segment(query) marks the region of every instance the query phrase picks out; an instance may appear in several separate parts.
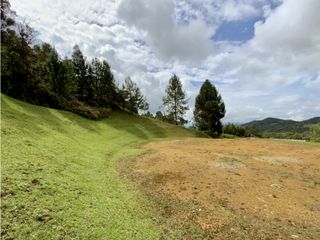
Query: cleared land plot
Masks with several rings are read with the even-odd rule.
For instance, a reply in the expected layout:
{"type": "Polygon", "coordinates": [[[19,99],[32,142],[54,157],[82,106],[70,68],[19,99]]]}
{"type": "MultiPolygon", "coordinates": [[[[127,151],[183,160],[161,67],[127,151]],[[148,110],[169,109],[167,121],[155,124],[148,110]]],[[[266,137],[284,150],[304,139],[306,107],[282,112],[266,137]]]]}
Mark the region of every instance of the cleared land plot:
{"type": "Polygon", "coordinates": [[[154,142],[146,144],[144,148],[148,149],[149,153],[138,158],[135,162],[135,173],[140,184],[145,184],[161,195],[184,202],[193,202],[202,207],[185,210],[173,209],[174,218],[190,219],[200,225],[202,229],[218,239],[244,239],[286,239],[290,238],[311,239],[320,239],[320,146],[255,139],[222,139],[215,140],[191,139],[154,142]]]}

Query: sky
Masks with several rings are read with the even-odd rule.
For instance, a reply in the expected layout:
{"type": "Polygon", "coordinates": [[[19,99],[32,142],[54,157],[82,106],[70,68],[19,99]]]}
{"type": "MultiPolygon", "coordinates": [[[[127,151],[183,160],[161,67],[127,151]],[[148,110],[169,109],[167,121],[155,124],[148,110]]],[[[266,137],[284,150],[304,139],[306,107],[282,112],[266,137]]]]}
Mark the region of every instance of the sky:
{"type": "Polygon", "coordinates": [[[12,9],[37,31],[36,39],[53,44],[62,57],[70,56],[74,45],[78,44],[88,60],[95,57],[107,60],[111,66],[117,83],[121,85],[127,75],[137,83],[148,100],[152,114],[162,109],[162,98],[169,80],[173,74],[178,75],[188,98],[190,109],[185,116],[191,121],[196,97],[203,82],[208,79],[216,86],[226,105],[226,115],[222,122],[244,123],[248,121],[274,117],[286,119],[303,120],[320,115],[320,26],[320,0],[164,0],[99,0],[95,1],[79,0],[34,0],[30,1],[20,0],[10,0],[12,9]]]}

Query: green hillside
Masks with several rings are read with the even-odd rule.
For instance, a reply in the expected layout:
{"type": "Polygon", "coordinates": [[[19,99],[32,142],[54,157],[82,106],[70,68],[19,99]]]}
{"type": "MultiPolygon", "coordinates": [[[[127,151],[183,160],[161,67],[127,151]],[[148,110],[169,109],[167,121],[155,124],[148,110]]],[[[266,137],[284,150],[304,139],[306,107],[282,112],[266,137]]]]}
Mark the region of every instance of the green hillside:
{"type": "Polygon", "coordinates": [[[2,182],[1,197],[2,202],[1,211],[1,230],[3,239],[158,239],[163,233],[152,222],[150,214],[143,207],[138,199],[138,193],[121,182],[116,169],[117,161],[122,158],[139,154],[143,151],[133,146],[146,141],[162,138],[192,137],[198,133],[165,123],[120,112],[115,112],[107,119],[100,121],[92,121],[71,113],[32,105],[1,95],[2,110],[1,139],[2,154],[1,159],[2,182]]]}
{"type": "Polygon", "coordinates": [[[281,119],[273,118],[267,118],[263,120],[259,120],[250,122],[242,125],[242,126],[247,128],[252,129],[257,132],[264,137],[269,138],[297,139],[310,141],[314,141],[319,142],[320,140],[320,117],[315,117],[310,119],[302,121],[285,120],[281,119]]]}
{"type": "Polygon", "coordinates": [[[243,124],[243,126],[255,129],[256,130],[262,132],[302,132],[309,131],[309,129],[308,125],[313,124],[319,124],[320,122],[320,117],[317,117],[303,121],[300,121],[286,120],[274,118],[267,118],[263,120],[258,120],[243,124]]]}

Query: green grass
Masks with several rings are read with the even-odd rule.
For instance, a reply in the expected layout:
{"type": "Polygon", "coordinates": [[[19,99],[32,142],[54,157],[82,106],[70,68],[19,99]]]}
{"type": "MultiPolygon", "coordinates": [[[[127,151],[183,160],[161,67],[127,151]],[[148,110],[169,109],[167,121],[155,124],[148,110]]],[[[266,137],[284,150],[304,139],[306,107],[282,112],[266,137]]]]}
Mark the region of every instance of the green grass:
{"type": "Polygon", "coordinates": [[[119,178],[117,167],[118,160],[130,156],[141,154],[142,150],[135,148],[137,144],[161,138],[193,137],[198,133],[183,128],[148,119],[119,112],[113,113],[110,118],[100,121],[94,121],[86,119],[71,113],[32,105],[1,95],[1,111],[2,115],[1,124],[1,180],[2,184],[1,195],[1,229],[2,239],[158,239],[163,233],[152,221],[149,213],[141,204],[139,192],[125,185],[119,178]]]}

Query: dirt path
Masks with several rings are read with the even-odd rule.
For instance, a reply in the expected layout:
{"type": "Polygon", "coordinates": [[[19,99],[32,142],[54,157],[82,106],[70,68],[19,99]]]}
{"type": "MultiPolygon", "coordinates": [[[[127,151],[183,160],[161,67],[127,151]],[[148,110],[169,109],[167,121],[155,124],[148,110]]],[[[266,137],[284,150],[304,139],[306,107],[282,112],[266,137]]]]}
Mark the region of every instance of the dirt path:
{"type": "Polygon", "coordinates": [[[137,159],[135,166],[135,170],[140,176],[152,182],[158,192],[171,196],[177,199],[197,202],[207,209],[213,210],[214,214],[203,214],[195,220],[204,229],[221,228],[230,222],[230,214],[238,216],[247,216],[251,219],[256,219],[268,222],[274,222],[279,225],[289,226],[288,236],[303,239],[311,239],[315,236],[320,236],[320,147],[303,144],[297,144],[275,141],[252,139],[221,139],[216,140],[196,139],[189,139],[148,143],[144,147],[151,152],[137,159]],[[311,233],[303,237],[304,233],[311,233]],[[298,232],[294,232],[295,226],[298,232]]]}

